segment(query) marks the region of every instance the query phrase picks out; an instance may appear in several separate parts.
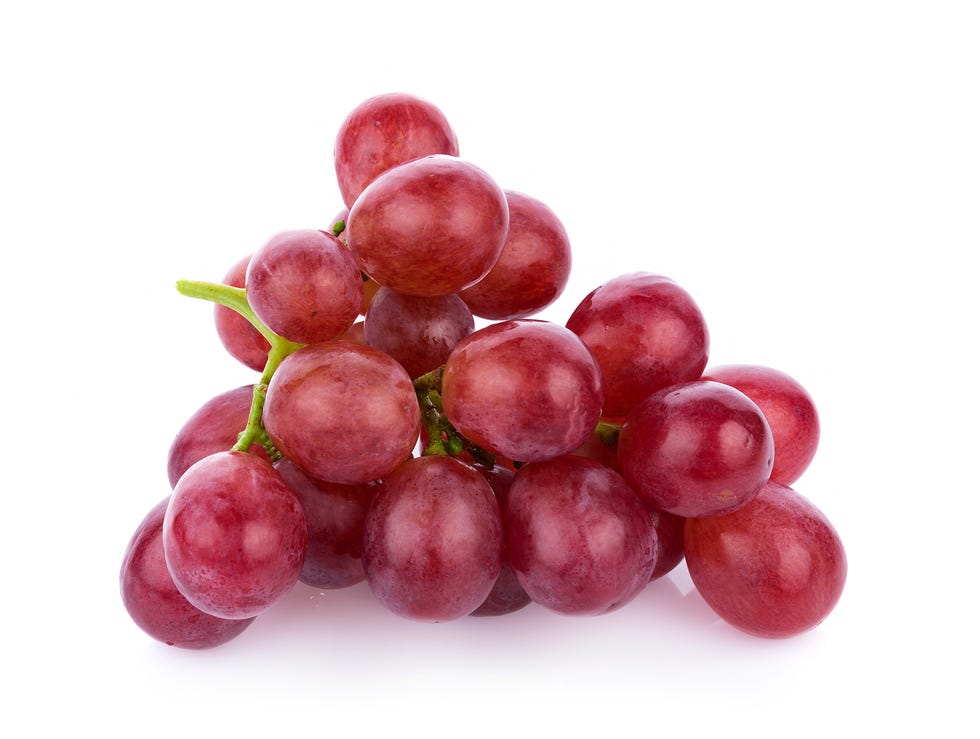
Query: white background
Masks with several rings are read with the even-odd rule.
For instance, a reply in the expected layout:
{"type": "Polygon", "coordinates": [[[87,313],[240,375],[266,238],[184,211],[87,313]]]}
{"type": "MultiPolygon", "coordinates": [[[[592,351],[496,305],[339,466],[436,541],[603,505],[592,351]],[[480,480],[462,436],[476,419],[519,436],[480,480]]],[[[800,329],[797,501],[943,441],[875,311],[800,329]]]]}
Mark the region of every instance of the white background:
{"type": "Polygon", "coordinates": [[[10,3],[0,14],[0,177],[5,450],[0,540],[3,586],[0,731],[8,736],[69,735],[303,736],[642,735],[816,736],[831,732],[976,737],[977,583],[977,300],[973,266],[980,239],[980,25],[974,2],[653,2],[553,3],[408,3],[10,3]],[[753,640],[716,621],[680,568],[616,614],[590,619],[563,618],[532,606],[508,618],[419,625],[384,612],[364,586],[324,595],[302,585],[234,642],[203,654],[166,648],[132,625],[118,598],[118,570],[127,540],[148,509],[169,492],[164,463],[172,435],[201,402],[254,376],[220,349],[207,306],[173,291],[177,278],[213,279],[280,229],[325,226],[341,206],[332,166],[333,137],[346,112],[371,94],[400,90],[426,97],[444,109],[460,137],[462,154],[509,187],[542,198],[561,216],[572,238],[576,264],[567,293],[542,316],[562,323],[585,293],[613,275],[639,270],[671,275],[699,301],[712,333],[712,361],[770,364],[798,378],[817,400],[823,424],[822,447],[797,487],[832,519],[848,548],[849,580],[837,610],[815,631],[787,641],[753,640]]]}

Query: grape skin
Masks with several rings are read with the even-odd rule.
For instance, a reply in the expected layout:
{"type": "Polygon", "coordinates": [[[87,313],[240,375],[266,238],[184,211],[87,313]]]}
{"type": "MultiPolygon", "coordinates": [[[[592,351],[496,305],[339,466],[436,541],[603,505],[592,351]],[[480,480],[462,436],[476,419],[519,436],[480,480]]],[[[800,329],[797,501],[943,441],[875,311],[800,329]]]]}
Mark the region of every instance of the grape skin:
{"type": "Polygon", "coordinates": [[[842,593],[847,573],[846,555],[840,537],[826,516],[810,502],[790,487],[770,481],[751,503],[734,512],[720,516],[688,520],[685,526],[684,541],[685,557],[693,583],[708,605],[729,624],[752,635],[769,638],[787,638],[808,631],[823,621],[836,605],[842,593]]]}
{"type": "MultiPolygon", "coordinates": [[[[263,371],[270,348],[268,340],[245,318],[234,310],[216,303],[213,310],[213,318],[219,339],[228,353],[243,364],[258,372],[263,371]]],[[[252,255],[247,255],[232,266],[223,279],[223,284],[239,288],[245,288],[247,268],[252,255]]]]}
{"type": "Polygon", "coordinates": [[[276,334],[296,343],[307,344],[330,340],[347,330],[355,322],[362,305],[364,288],[360,273],[350,251],[335,237],[318,230],[308,229],[282,232],[271,239],[251,257],[246,274],[246,293],[249,304],[261,321],[276,334]]]}
{"type": "Polygon", "coordinates": [[[380,602],[391,611],[404,617],[425,621],[448,621],[468,615],[485,601],[500,572],[503,542],[502,524],[497,502],[487,481],[471,467],[454,458],[445,456],[422,456],[407,461],[385,479],[369,510],[365,526],[363,557],[369,585],[380,602]]]}
{"type": "Polygon", "coordinates": [[[170,646],[189,649],[207,649],[226,643],[241,634],[255,619],[224,619],[205,613],[191,604],[175,586],[166,564],[162,539],[163,522],[170,499],[168,495],[152,508],[137,528],[127,546],[120,571],[120,592],[124,606],[134,622],[148,635],[170,646]]]}
{"type": "Polygon", "coordinates": [[[456,293],[483,278],[499,258],[507,236],[508,212],[505,194],[488,174],[471,163],[449,156],[434,155],[403,164],[387,171],[371,183],[352,205],[347,225],[348,243],[361,270],[378,283],[405,294],[427,297],[456,293]]]}
{"type": "Polygon", "coordinates": [[[558,325],[530,318],[493,324],[469,335],[456,346],[446,363],[442,381],[442,400],[446,415],[456,429],[475,444],[512,460],[529,461],[546,459],[572,452],[583,444],[595,428],[602,404],[602,388],[599,368],[589,351],[573,333],[558,325]]]}
{"type": "Polygon", "coordinates": [[[425,298],[400,294],[389,288],[381,287],[374,297],[364,318],[364,335],[366,343],[394,357],[406,370],[413,379],[443,365],[458,342],[474,330],[474,319],[471,311],[458,295],[450,295],[425,298]]]}
{"type": "Polygon", "coordinates": [[[659,546],[653,519],[645,505],[619,474],[594,460],[579,456],[571,455],[545,461],[528,463],[519,469],[508,494],[504,512],[505,544],[508,557],[520,583],[533,601],[551,610],[568,615],[598,615],[620,608],[635,597],[650,580],[658,558],[659,546]]]}
{"type": "MultiPolygon", "coordinates": [[[[532,601],[521,585],[507,558],[505,547],[500,573],[490,593],[481,605],[469,615],[480,617],[505,615],[521,609],[532,601]]],[[[496,463],[492,468],[479,465],[475,468],[490,484],[501,510],[505,508],[507,494],[515,476],[515,471],[496,463]]]]}
{"type": "Polygon", "coordinates": [[[711,368],[705,372],[702,379],[722,382],[741,391],[760,407],[768,421],[774,437],[774,460],[770,480],[791,486],[810,465],[816,453],[820,435],[819,417],[813,399],[803,386],[788,374],[770,367],[732,364],[711,368]]]}
{"type": "Polygon", "coordinates": [[[375,348],[346,341],[336,341],[307,346],[287,356],[275,372],[267,390],[263,411],[263,422],[273,444],[284,455],[317,480],[347,484],[360,484],[383,478],[410,456],[419,436],[421,415],[411,378],[396,360],[375,348]]]}
{"type": "Polygon", "coordinates": [[[542,310],[556,300],[564,290],[571,273],[572,255],[569,239],[562,223],[550,208],[539,200],[513,190],[504,190],[509,212],[509,223],[506,241],[500,256],[488,274],[474,285],[463,290],[460,295],[475,315],[496,321],[528,317],[542,310]]]}
{"type": "Polygon", "coordinates": [[[389,93],[369,98],[351,111],[342,123],[335,139],[334,154],[335,170],[340,191],[345,204],[349,209],[368,184],[385,171],[395,166],[427,155],[438,154],[457,156],[459,152],[457,137],[441,110],[427,101],[404,93],[389,93]]]}
{"type": "Polygon", "coordinates": [[[335,589],[348,587],[364,580],[365,576],[362,560],[362,543],[366,513],[377,487],[371,484],[347,485],[316,481],[287,459],[283,458],[276,463],[275,469],[295,494],[303,509],[307,526],[307,545],[302,570],[299,577],[301,582],[316,588],[335,589]]]}
{"type": "Polygon", "coordinates": [[[237,619],[253,617],[270,607],[290,590],[298,580],[306,547],[306,524],[302,508],[296,497],[267,460],[244,452],[218,452],[198,462],[185,472],[174,489],[163,523],[163,545],[167,566],[178,589],[196,608],[216,616],[237,619]]]}
{"type": "Polygon", "coordinates": [[[761,410],[744,394],[724,384],[708,381],[696,381],[659,390],[636,406],[625,419],[618,439],[618,458],[623,475],[651,507],[684,517],[709,516],[731,511],[751,500],[768,480],[773,460],[773,440],[771,431],[761,410]]]}
{"type": "Polygon", "coordinates": [[[668,386],[698,379],[706,367],[709,343],[708,330],[703,315],[691,296],[670,278],[639,272],[613,278],[588,294],[569,317],[566,326],[579,336],[596,358],[601,368],[605,396],[603,416],[622,417],[635,405],[654,392],[668,386]]]}
{"type": "MultiPolygon", "coordinates": [[[[252,385],[245,385],[222,393],[210,399],[195,411],[185,422],[175,436],[168,451],[167,462],[167,473],[171,488],[175,486],[180,477],[191,465],[215,452],[230,450],[236,443],[240,433],[246,426],[254,393],[252,385]]],[[[261,445],[253,444],[249,451],[260,456],[268,457],[261,445]]]]}

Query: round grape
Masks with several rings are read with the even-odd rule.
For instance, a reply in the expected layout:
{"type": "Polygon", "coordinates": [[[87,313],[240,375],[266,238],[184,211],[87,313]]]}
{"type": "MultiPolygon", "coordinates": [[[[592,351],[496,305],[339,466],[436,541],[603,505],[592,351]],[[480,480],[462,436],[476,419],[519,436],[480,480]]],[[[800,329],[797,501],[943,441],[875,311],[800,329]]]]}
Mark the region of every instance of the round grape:
{"type": "Polygon", "coordinates": [[[306,524],[302,508],[296,497],[267,460],[244,452],[230,451],[216,453],[198,462],[185,472],[174,489],[163,523],[163,545],[167,566],[178,589],[196,608],[216,616],[237,619],[253,617],[266,610],[288,592],[298,580],[306,547],[306,524]]]}
{"type": "Polygon", "coordinates": [[[846,555],[839,535],[821,511],[791,488],[771,481],[751,502],[734,512],[719,516],[688,520],[685,525],[684,544],[686,562],[695,587],[710,607],[726,622],[752,635],[771,638],[786,638],[808,631],[823,621],[835,607],[843,591],[847,569],[846,555]]]}

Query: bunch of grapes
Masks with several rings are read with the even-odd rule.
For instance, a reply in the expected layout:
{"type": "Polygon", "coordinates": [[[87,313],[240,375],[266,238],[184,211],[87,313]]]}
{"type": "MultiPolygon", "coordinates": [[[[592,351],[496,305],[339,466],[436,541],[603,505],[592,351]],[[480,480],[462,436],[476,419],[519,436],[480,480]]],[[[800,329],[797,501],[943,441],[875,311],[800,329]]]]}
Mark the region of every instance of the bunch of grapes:
{"type": "Polygon", "coordinates": [[[215,326],[225,349],[261,376],[206,402],[178,431],[167,457],[171,493],[151,510],[128,544],[120,574],[123,603],[136,624],[159,641],[185,648],[214,647],[233,638],[298,584],[341,589],[365,580],[381,605],[404,617],[429,621],[509,614],[531,603],[564,615],[599,615],[622,607],[685,559],[692,581],[709,606],[736,628],[762,637],[787,637],[812,629],[836,606],[846,578],[846,560],[840,538],[822,512],[791,488],[815,454],[820,428],[812,397],[792,377],[766,366],[708,366],[708,331],[701,311],[687,291],[667,277],[640,271],[608,280],[583,298],[564,325],[532,318],[562,294],[571,272],[569,236],[553,210],[532,196],[502,189],[485,171],[459,156],[457,137],[439,108],[414,96],[391,93],[366,100],[346,117],[336,138],[335,167],[343,205],[326,229],[285,231],[233,266],[221,283],[179,281],[180,293],[213,301],[215,326]]]}

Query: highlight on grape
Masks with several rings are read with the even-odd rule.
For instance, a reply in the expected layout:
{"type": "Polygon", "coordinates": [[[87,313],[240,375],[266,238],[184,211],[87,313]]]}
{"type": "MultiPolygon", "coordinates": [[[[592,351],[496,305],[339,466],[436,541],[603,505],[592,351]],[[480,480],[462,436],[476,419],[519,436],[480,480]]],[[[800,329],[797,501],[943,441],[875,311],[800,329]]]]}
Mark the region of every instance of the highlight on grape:
{"type": "Polygon", "coordinates": [[[584,296],[564,325],[533,317],[564,293],[573,263],[569,237],[556,213],[534,195],[502,189],[485,170],[461,157],[456,133],[438,107],[411,94],[373,96],[347,115],[337,134],[333,160],[343,203],[321,229],[285,230],[229,267],[222,283],[178,280],[178,292],[214,303],[214,326],[224,350],[257,373],[254,384],[232,388],[202,405],[176,433],[166,461],[171,494],[155,503],[128,542],[120,572],[121,600],[135,624],[157,641],[187,649],[211,648],[232,640],[299,583],[327,590],[366,582],[381,606],[405,618],[436,622],[466,617],[504,616],[530,605],[566,615],[599,615],[624,607],[648,585],[685,561],[695,588],[720,618],[745,633],[768,638],[787,638],[817,627],[836,607],[848,570],[842,541],[826,515],[791,487],[815,457],[820,431],[814,400],[790,374],[760,364],[708,367],[709,329],[691,294],[668,277],[642,270],[611,279],[584,296]]]}

